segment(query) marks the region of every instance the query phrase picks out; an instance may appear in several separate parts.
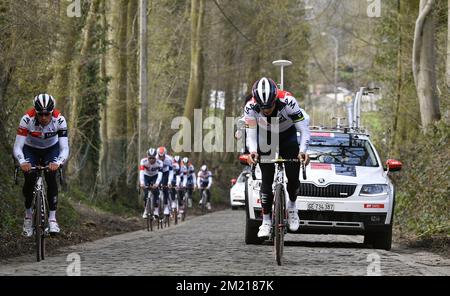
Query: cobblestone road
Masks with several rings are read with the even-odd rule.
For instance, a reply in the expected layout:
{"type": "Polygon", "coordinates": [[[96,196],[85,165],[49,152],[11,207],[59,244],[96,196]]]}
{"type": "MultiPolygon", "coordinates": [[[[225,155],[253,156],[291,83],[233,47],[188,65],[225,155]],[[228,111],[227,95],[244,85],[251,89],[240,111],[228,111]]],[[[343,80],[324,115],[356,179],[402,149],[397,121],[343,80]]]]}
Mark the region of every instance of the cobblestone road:
{"type": "Polygon", "coordinates": [[[37,263],[33,255],[24,256],[0,261],[0,275],[66,275],[69,254],[76,253],[80,256],[81,275],[275,275],[309,275],[367,275],[368,265],[379,257],[381,275],[450,275],[450,261],[435,254],[394,246],[391,251],[376,250],[364,248],[361,236],[303,235],[287,235],[283,266],[276,265],[270,245],[253,246],[245,245],[243,241],[245,212],[226,210],[191,219],[176,226],[153,232],[142,231],[132,232],[58,250],[44,261],[37,263]]]}

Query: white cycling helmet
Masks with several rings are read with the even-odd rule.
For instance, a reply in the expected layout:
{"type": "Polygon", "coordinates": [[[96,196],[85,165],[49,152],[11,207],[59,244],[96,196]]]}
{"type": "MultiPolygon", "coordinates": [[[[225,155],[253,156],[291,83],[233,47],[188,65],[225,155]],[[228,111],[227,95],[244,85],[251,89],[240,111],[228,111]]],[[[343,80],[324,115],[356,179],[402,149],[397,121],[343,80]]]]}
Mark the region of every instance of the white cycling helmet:
{"type": "Polygon", "coordinates": [[[149,157],[156,157],[157,152],[155,148],[150,148],[149,150],[148,148],[147,155],[149,157]]]}
{"type": "Polygon", "coordinates": [[[277,97],[278,92],[278,88],[276,84],[273,80],[269,78],[263,77],[255,82],[252,88],[252,93],[257,103],[261,109],[269,109],[275,104],[277,97]]]}
{"type": "Polygon", "coordinates": [[[54,109],[55,105],[55,101],[53,97],[51,95],[45,94],[38,94],[34,99],[34,107],[37,113],[51,113],[54,109]]]}
{"type": "Polygon", "coordinates": [[[188,164],[189,160],[189,158],[188,157],[184,157],[182,160],[185,165],[188,164]]]}

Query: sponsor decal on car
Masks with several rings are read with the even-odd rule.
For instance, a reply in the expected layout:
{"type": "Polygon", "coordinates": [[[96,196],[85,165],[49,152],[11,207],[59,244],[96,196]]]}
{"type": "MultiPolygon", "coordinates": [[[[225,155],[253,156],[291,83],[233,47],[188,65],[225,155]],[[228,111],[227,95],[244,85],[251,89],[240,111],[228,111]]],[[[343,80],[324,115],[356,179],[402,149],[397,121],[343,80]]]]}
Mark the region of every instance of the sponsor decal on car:
{"type": "Polygon", "coordinates": [[[384,208],[384,204],[364,204],[364,208],[384,208]]]}
{"type": "Polygon", "coordinates": [[[332,164],[320,163],[311,163],[310,166],[312,170],[332,170],[332,164]]]}

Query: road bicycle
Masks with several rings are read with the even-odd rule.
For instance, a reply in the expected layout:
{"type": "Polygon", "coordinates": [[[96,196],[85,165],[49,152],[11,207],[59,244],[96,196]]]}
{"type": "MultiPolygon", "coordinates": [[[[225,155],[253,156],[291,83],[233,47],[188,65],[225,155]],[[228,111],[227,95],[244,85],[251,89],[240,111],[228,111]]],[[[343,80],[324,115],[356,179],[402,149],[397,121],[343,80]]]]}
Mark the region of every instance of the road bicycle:
{"type": "MultiPolygon", "coordinates": [[[[275,178],[273,184],[274,192],[274,196],[272,214],[272,230],[270,240],[273,240],[275,257],[278,265],[282,265],[283,250],[284,248],[284,237],[287,232],[288,220],[288,215],[286,207],[286,181],[285,168],[284,163],[299,162],[299,159],[283,159],[276,153],[275,159],[265,160],[258,159],[257,163],[271,163],[275,164],[275,178]]],[[[303,179],[306,179],[305,165],[304,161],[300,161],[303,174],[303,179]]],[[[251,171],[253,180],[256,179],[255,169],[257,165],[252,165],[251,171]]]]}
{"type": "MultiPolygon", "coordinates": [[[[32,212],[32,224],[36,247],[36,257],[38,262],[45,259],[46,253],[46,237],[53,234],[49,233],[48,208],[48,202],[46,196],[46,191],[44,179],[44,172],[48,170],[48,166],[36,166],[31,168],[30,174],[37,174],[37,176],[33,191],[32,212]]],[[[18,175],[20,167],[16,166],[14,176],[15,184],[18,185],[18,175]]],[[[63,176],[61,167],[58,169],[60,184],[63,184],[63,176]]]]}

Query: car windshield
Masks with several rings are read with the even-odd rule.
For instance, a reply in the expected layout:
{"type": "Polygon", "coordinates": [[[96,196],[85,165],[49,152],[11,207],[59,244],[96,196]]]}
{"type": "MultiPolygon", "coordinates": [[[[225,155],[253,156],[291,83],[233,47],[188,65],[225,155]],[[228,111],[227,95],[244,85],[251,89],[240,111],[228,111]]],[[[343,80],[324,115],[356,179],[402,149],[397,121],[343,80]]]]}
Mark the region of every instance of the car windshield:
{"type": "Polygon", "coordinates": [[[312,133],[308,153],[310,154],[311,160],[315,160],[321,163],[360,166],[377,167],[378,163],[373,150],[368,140],[359,139],[357,135],[330,133],[312,133]]]}
{"type": "Polygon", "coordinates": [[[238,178],[237,181],[239,183],[244,183],[246,179],[245,174],[247,173],[241,173],[238,178]]]}

